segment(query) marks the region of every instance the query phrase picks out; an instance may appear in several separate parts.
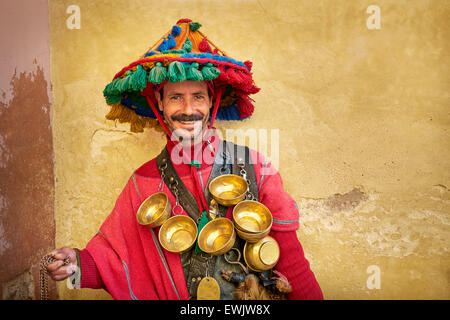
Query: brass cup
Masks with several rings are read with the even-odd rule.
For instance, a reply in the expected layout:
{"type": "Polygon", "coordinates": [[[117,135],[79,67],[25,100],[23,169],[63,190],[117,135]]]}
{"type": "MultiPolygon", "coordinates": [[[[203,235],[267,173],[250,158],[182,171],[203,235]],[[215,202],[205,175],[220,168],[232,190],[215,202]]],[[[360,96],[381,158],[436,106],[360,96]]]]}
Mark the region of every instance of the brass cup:
{"type": "Polygon", "coordinates": [[[168,219],[161,227],[158,235],[159,241],[163,247],[167,250],[171,252],[178,253],[182,253],[187,251],[194,245],[197,235],[197,226],[194,220],[187,216],[181,215],[177,215],[168,219]]]}
{"type": "Polygon", "coordinates": [[[233,208],[233,220],[236,228],[246,233],[253,233],[258,234],[265,233],[270,230],[273,222],[272,214],[266,206],[259,202],[251,200],[247,200],[239,203],[233,208]]]}
{"type": "Polygon", "coordinates": [[[209,185],[209,190],[213,198],[220,204],[224,206],[231,206],[235,205],[244,199],[248,188],[248,184],[246,180],[242,177],[237,175],[231,174],[225,174],[217,177],[212,180],[209,185]]]}
{"type": "Polygon", "coordinates": [[[280,254],[280,250],[278,244],[275,239],[269,236],[267,236],[255,243],[245,242],[243,253],[244,259],[248,267],[255,272],[259,272],[271,269],[275,266],[278,261],[280,254]]]}
{"type": "Polygon", "coordinates": [[[235,243],[236,235],[233,224],[230,219],[224,218],[217,218],[212,220],[205,225],[200,232],[198,238],[198,246],[203,252],[217,256],[221,255],[225,253],[231,249],[235,243]]]}
{"type": "Polygon", "coordinates": [[[140,206],[138,210],[136,215],[138,223],[142,225],[147,225],[152,228],[160,226],[170,217],[171,213],[171,205],[166,194],[162,192],[157,192],[148,197],[140,206]]]}
{"type": "Polygon", "coordinates": [[[263,232],[258,233],[246,232],[241,230],[237,228],[235,228],[237,234],[241,239],[245,240],[250,243],[255,243],[266,236],[270,233],[270,228],[263,232]]]}

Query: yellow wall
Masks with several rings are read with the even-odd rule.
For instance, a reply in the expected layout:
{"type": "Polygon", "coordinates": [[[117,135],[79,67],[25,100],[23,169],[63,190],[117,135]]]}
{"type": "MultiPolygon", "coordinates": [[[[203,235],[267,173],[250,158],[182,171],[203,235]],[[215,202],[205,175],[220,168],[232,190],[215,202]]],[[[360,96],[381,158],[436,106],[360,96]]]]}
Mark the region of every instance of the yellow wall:
{"type": "MultiPolygon", "coordinates": [[[[56,245],[83,248],[113,207],[116,198],[134,169],[158,154],[165,142],[161,134],[148,129],[142,134],[130,134],[128,125],[116,124],[103,118],[109,109],[102,96],[103,88],[121,68],[134,61],[152,45],[180,18],[190,18],[203,24],[201,31],[229,55],[237,59],[253,61],[254,80],[263,89],[255,96],[256,110],[251,120],[229,124],[217,123],[218,128],[279,129],[280,162],[278,166],[288,191],[301,207],[301,225],[298,234],[307,256],[327,299],[450,299],[449,238],[450,211],[449,62],[450,1],[339,1],[333,0],[251,1],[153,1],[135,0],[124,1],[76,0],[81,10],[81,30],[66,29],[67,8],[74,1],[50,0],[51,62],[54,105],[53,124],[56,185],[56,245]],[[365,24],[369,16],[365,9],[374,3],[381,8],[381,30],[369,30],[365,24]],[[381,288],[372,290],[367,287],[367,267],[377,265],[381,271],[381,288]]],[[[59,285],[61,299],[109,298],[105,292],[86,289],[70,292],[63,283],[59,285]]]]}

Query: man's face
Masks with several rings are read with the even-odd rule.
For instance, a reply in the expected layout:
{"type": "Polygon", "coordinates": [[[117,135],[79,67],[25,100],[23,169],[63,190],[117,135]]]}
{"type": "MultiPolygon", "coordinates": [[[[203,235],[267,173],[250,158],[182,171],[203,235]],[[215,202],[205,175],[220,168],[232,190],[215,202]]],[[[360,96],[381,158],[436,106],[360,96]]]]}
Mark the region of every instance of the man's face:
{"type": "Polygon", "coordinates": [[[207,129],[207,122],[209,118],[209,111],[212,105],[212,98],[209,96],[207,84],[203,81],[191,81],[187,80],[182,82],[167,82],[163,89],[163,96],[157,93],[156,96],[159,108],[163,112],[164,118],[170,130],[178,137],[182,137],[185,143],[191,143],[198,142],[203,136],[204,131],[207,129]]]}

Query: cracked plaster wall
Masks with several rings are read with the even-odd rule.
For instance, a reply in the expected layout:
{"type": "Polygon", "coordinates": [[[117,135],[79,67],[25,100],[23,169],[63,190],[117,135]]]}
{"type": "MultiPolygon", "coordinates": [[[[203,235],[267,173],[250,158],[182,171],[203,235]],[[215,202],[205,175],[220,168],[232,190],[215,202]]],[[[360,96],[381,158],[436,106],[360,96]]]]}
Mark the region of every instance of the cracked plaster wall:
{"type": "MultiPolygon", "coordinates": [[[[51,53],[52,81],[54,88],[54,119],[53,124],[56,184],[56,245],[83,248],[112,209],[116,198],[134,169],[158,154],[165,142],[160,134],[149,129],[139,135],[128,132],[128,126],[103,119],[108,110],[101,91],[118,70],[138,58],[180,18],[188,17],[203,24],[202,31],[231,57],[253,61],[254,80],[263,90],[255,96],[256,110],[251,120],[231,124],[217,123],[219,129],[232,128],[279,129],[279,168],[287,190],[299,204],[302,224],[297,234],[327,299],[450,299],[449,217],[450,209],[449,68],[450,3],[446,1],[376,1],[381,10],[381,30],[369,30],[366,26],[367,8],[373,1],[199,1],[121,1],[75,1],[81,10],[81,30],[66,29],[66,9],[73,1],[50,0],[51,53]],[[381,272],[381,289],[369,289],[367,267],[377,265],[381,272]]],[[[107,293],[92,290],[70,291],[63,284],[59,284],[60,296],[65,299],[86,299],[109,298],[107,293]]]]}

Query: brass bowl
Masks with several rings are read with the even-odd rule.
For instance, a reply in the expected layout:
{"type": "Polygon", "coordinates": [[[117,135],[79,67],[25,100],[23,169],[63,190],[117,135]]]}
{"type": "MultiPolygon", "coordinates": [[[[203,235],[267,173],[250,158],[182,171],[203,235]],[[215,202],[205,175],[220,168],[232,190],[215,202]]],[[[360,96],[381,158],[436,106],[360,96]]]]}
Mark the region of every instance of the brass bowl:
{"type": "Polygon", "coordinates": [[[248,188],[248,184],[246,180],[242,177],[237,175],[231,174],[225,174],[217,177],[212,180],[209,185],[209,190],[213,198],[220,204],[224,206],[231,206],[235,205],[244,199],[248,188]]]}
{"type": "Polygon", "coordinates": [[[258,233],[246,232],[241,230],[237,228],[235,228],[235,230],[237,234],[241,239],[245,240],[250,243],[255,243],[266,236],[270,233],[270,228],[263,232],[258,233]]]}
{"type": "Polygon", "coordinates": [[[188,216],[182,215],[177,215],[168,219],[160,228],[158,237],[161,244],[165,249],[171,252],[178,253],[182,253],[187,251],[194,245],[197,235],[197,226],[194,220],[188,216]]]}
{"type": "Polygon", "coordinates": [[[138,210],[136,215],[138,223],[142,225],[147,225],[152,228],[160,226],[170,217],[171,213],[171,205],[166,194],[162,192],[157,192],[148,197],[140,206],[138,210]]]}
{"type": "Polygon", "coordinates": [[[255,243],[245,242],[243,253],[244,259],[248,267],[255,272],[259,272],[271,269],[275,266],[278,261],[280,254],[280,250],[278,244],[275,239],[269,236],[267,236],[255,243]]]}
{"type": "Polygon", "coordinates": [[[263,233],[267,232],[271,228],[273,221],[272,214],[266,206],[259,202],[251,200],[247,200],[239,203],[234,207],[233,212],[233,220],[236,228],[247,233],[263,233]]]}
{"type": "Polygon", "coordinates": [[[235,242],[236,237],[236,233],[233,224],[230,219],[224,218],[217,218],[212,220],[205,225],[200,232],[198,238],[198,245],[201,250],[206,253],[218,256],[223,254],[230,250],[233,246],[235,242]]]}

